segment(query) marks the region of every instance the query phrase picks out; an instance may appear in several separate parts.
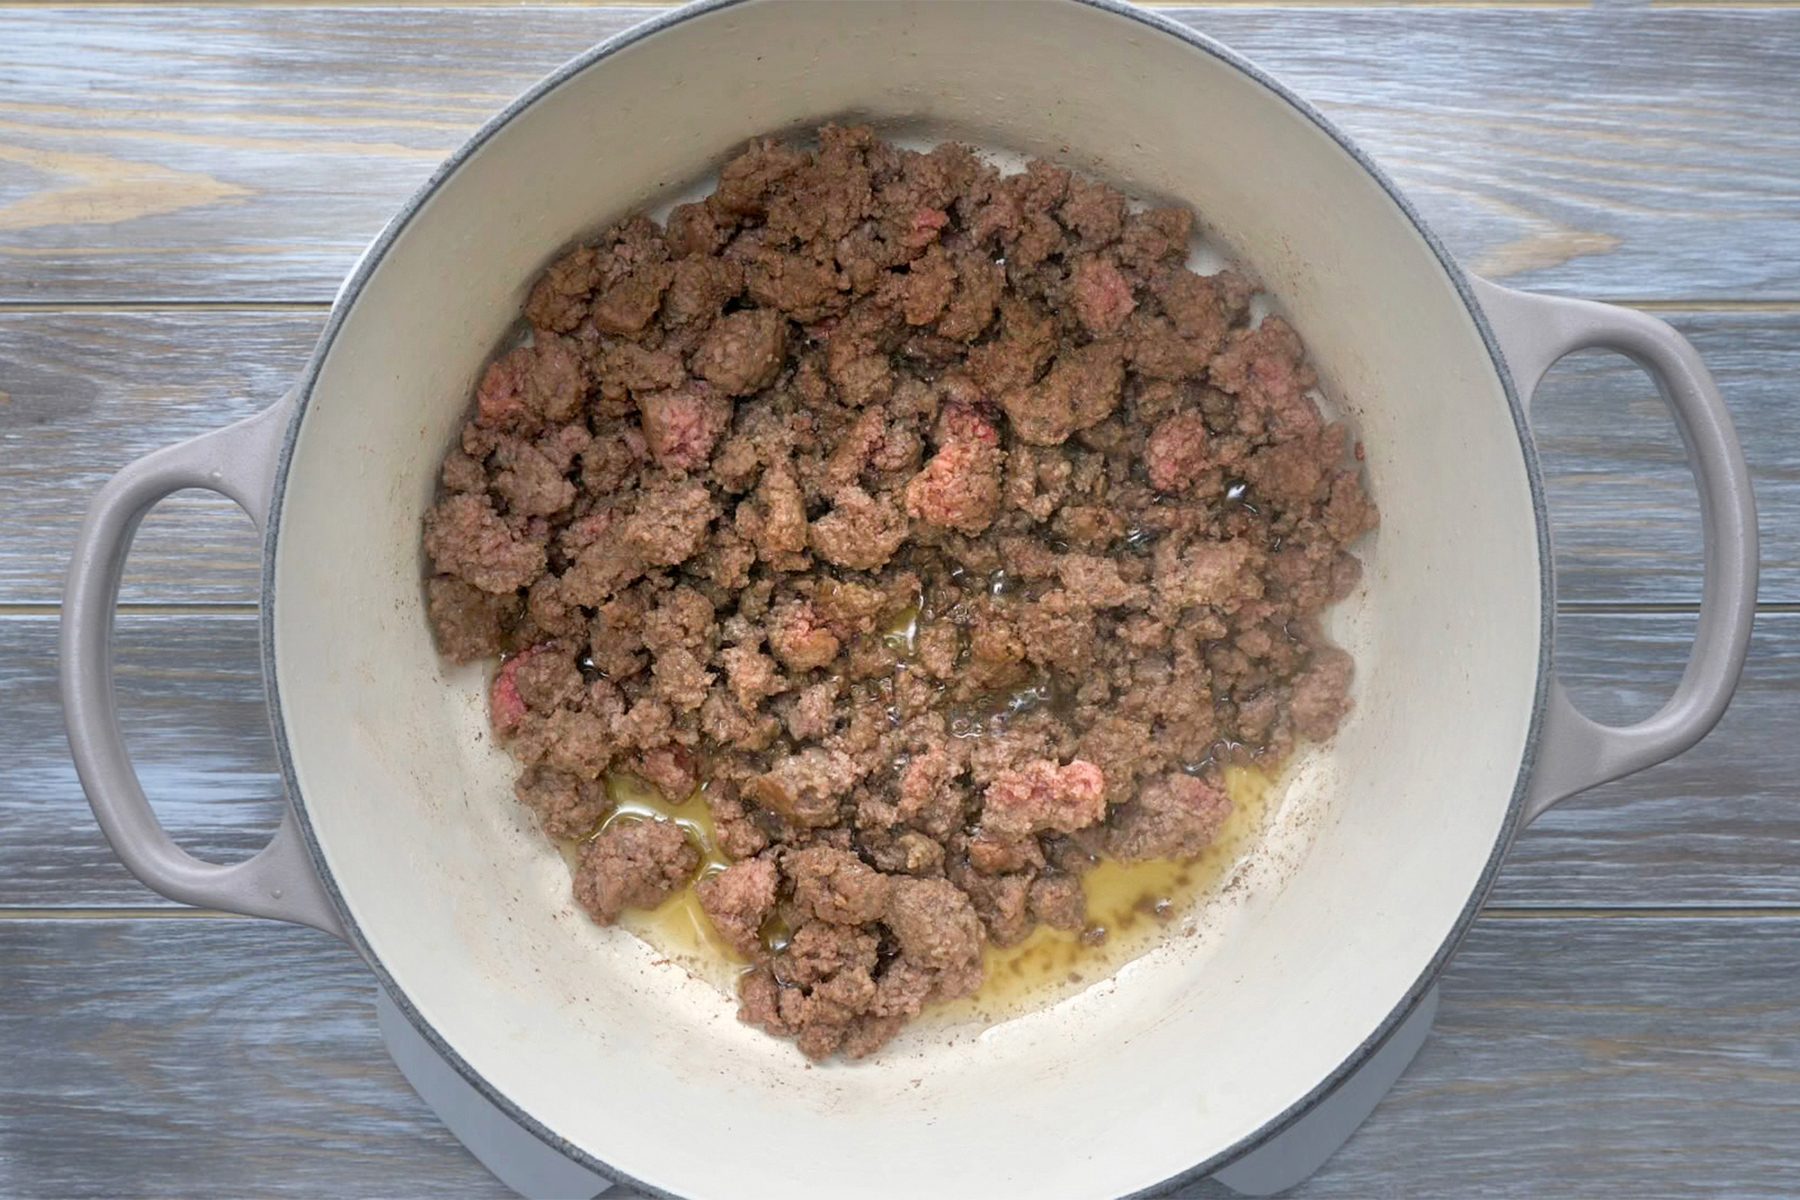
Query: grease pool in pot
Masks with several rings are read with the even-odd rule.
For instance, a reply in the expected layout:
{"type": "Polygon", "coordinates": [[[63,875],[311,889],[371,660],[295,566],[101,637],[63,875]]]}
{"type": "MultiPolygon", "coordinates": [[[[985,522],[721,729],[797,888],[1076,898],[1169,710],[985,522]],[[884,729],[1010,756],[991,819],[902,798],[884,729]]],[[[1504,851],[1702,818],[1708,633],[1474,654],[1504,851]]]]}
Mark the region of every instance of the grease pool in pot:
{"type": "MultiPolygon", "coordinates": [[[[1272,817],[1280,797],[1279,784],[1258,767],[1232,765],[1223,772],[1234,807],[1211,844],[1192,860],[1159,859],[1129,864],[1103,858],[1083,878],[1087,919],[1079,932],[1038,926],[1020,943],[1004,947],[990,945],[984,952],[984,980],[973,995],[935,1005],[921,1016],[921,1023],[988,1025],[1041,1008],[1102,981],[1167,938],[1193,934],[1200,906],[1232,881],[1272,817]]],[[[751,964],[720,937],[691,888],[682,888],[653,910],[629,909],[617,923],[693,975],[735,998],[738,979],[751,964]]],[[[605,781],[616,808],[605,821],[665,819],[682,826],[702,854],[701,873],[722,870],[731,860],[722,852],[700,792],[673,803],[635,777],[619,774],[605,781]]],[[[761,931],[768,950],[779,951],[791,930],[776,916],[761,931]]],[[[558,839],[557,846],[572,871],[577,867],[580,839],[558,839]]]]}
{"type": "Polygon", "coordinates": [[[726,165],[716,192],[654,221],[630,218],[554,263],[527,300],[528,338],[489,365],[425,526],[431,616],[444,654],[460,661],[507,654],[491,687],[492,725],[526,769],[518,794],[566,844],[580,904],[742,996],[741,1016],[818,1057],[872,1054],[916,1016],[997,1021],[1105,978],[1186,921],[1227,880],[1266,827],[1280,769],[1299,741],[1327,738],[1346,712],[1351,663],[1323,632],[1324,613],[1356,588],[1361,566],[1347,548],[1376,524],[1346,430],[1322,417],[1300,339],[1237,272],[1189,270],[1203,255],[1186,210],[1132,205],[1116,190],[1039,161],[1007,175],[960,146],[902,150],[861,129],[823,128],[817,151],[765,139],[726,165]]]}

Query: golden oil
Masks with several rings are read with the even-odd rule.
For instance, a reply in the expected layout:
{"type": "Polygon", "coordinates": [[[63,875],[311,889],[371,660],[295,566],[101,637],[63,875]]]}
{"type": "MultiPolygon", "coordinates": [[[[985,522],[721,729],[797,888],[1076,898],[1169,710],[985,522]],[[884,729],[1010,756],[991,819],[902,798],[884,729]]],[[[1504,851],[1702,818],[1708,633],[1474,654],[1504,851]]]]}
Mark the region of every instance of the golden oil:
{"type": "MultiPolygon", "coordinates": [[[[986,981],[975,995],[934,1007],[927,1018],[944,1023],[971,1021],[993,1023],[1049,1005],[1107,978],[1160,942],[1206,897],[1221,889],[1267,827],[1276,782],[1264,771],[1249,766],[1227,766],[1223,778],[1234,805],[1215,840],[1199,857],[1188,861],[1158,860],[1128,864],[1104,858],[1082,876],[1089,922],[1081,933],[1039,927],[1019,945],[986,949],[986,981]]],[[[618,923],[668,959],[728,994],[735,994],[735,980],[748,964],[719,937],[689,885],[653,910],[627,910],[618,923]]],[[[606,787],[614,808],[588,838],[618,821],[669,820],[682,827],[703,858],[696,880],[726,868],[731,861],[723,852],[701,789],[675,804],[634,775],[609,774],[606,787]]],[[[560,843],[572,871],[576,868],[581,838],[560,843]]]]}
{"type": "Polygon", "coordinates": [[[1158,860],[1128,864],[1104,858],[1081,877],[1087,900],[1088,926],[1080,933],[1040,927],[1014,947],[988,947],[985,956],[986,981],[975,995],[935,1007],[927,1018],[948,1023],[975,1019],[990,1024],[1046,1006],[1109,977],[1160,942],[1206,897],[1220,890],[1266,829],[1275,787],[1271,776],[1254,767],[1228,766],[1223,778],[1234,805],[1214,842],[1192,861],[1158,860]]]}
{"type": "MultiPolygon", "coordinates": [[[[735,978],[747,964],[720,936],[700,906],[696,889],[690,883],[653,910],[627,909],[619,918],[618,925],[639,937],[664,957],[728,993],[735,994],[735,978]]],[[[694,881],[724,870],[732,862],[722,849],[701,787],[679,802],[671,802],[647,782],[627,773],[610,773],[606,780],[607,795],[614,808],[587,838],[563,840],[559,845],[572,873],[578,865],[580,843],[592,839],[614,823],[661,819],[671,821],[683,829],[692,845],[700,852],[702,861],[694,881]]]]}

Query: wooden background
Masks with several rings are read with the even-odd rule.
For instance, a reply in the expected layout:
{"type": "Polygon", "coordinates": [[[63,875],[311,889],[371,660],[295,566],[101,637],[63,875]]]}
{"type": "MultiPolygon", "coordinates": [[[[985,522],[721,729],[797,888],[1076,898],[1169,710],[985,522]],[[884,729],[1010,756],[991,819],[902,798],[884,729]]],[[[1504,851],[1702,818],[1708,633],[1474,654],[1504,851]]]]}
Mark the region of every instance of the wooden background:
{"type": "MultiPolygon", "coordinates": [[[[143,452],[258,410],[296,373],[354,256],[408,193],[484,117],[565,58],[638,20],[646,10],[566,5],[520,9],[252,3],[148,8],[0,3],[0,1195],[496,1195],[497,1185],[443,1133],[384,1058],[374,1031],[371,982],[348,950],[320,934],[167,906],[121,870],[94,828],[66,757],[53,676],[56,611],[65,556],[86,499],[106,475],[143,452]]],[[[1800,11],[1789,3],[1501,3],[1249,5],[1227,1],[1172,14],[1250,54],[1319,104],[1389,168],[1464,262],[1510,283],[1650,307],[1698,341],[1732,402],[1759,486],[1765,563],[1760,620],[1743,689],[1718,733],[1683,759],[1573,800],[1522,838],[1486,914],[1445,980],[1441,1023],[1417,1066],[1303,1196],[1800,1195],[1800,746],[1792,713],[1800,654],[1800,11]]],[[[1538,405],[1562,570],[1558,651],[1584,702],[1613,718],[1649,713],[1679,673],[1700,587],[1696,506],[1672,427],[1645,379],[1618,359],[1582,355],[1557,368],[1538,405]]],[[[150,517],[129,570],[118,637],[125,726],[159,813],[196,854],[227,861],[260,846],[279,812],[255,649],[256,549],[247,521],[221,500],[183,495],[150,517]]]]}

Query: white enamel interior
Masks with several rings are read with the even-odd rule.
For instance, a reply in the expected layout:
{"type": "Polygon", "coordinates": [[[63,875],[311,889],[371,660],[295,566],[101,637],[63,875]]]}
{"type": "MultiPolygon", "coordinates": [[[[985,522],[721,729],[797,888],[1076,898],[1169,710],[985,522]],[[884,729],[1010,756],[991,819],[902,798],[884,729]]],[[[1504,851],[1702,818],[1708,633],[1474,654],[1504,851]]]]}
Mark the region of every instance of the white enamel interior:
{"type": "Polygon", "coordinates": [[[1320,1084],[1391,1014],[1450,934],[1499,841],[1526,738],[1539,657],[1540,569],[1527,469],[1504,392],[1473,322],[1432,251],[1376,181],[1306,117],[1235,66],[1131,18],[1080,5],[770,3],[717,10],[669,27],[590,65],[512,119],[442,185],[386,251],[336,337],[313,390],[286,481],[274,574],[274,668],[300,796],[352,918],[405,997],[453,1051],[518,1109],[596,1159],[659,1189],[691,1196],[1101,1196],[1151,1186],[1250,1137],[1320,1084]],[[480,367],[516,315],[529,279],[566,243],[632,208],[691,185],[751,135],[835,117],[1050,156],[1147,197],[1193,204],[1214,237],[1260,274],[1310,346],[1331,397],[1359,428],[1384,524],[1364,548],[1368,583],[1337,630],[1358,658],[1357,711],[1333,745],[1301,765],[1278,852],[1229,918],[1127,970],[1117,982],[977,1036],[916,1036],[861,1066],[807,1067],[792,1048],[738,1026],[724,998],[571,909],[564,866],[509,797],[509,767],[484,739],[479,673],[441,667],[422,616],[418,523],[480,367]]]}

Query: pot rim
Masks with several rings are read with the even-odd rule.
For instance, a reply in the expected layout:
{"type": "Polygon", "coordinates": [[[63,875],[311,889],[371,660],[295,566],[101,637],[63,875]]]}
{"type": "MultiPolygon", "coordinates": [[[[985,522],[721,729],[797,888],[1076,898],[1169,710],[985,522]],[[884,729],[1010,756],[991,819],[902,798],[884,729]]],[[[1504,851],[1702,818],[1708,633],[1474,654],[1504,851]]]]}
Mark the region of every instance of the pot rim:
{"type": "MultiPolygon", "coordinates": [[[[346,936],[407,1020],[442,1058],[484,1098],[550,1148],[607,1179],[658,1197],[677,1197],[651,1183],[623,1173],[553,1131],[477,1072],[421,1015],[369,944],[331,874],[303,799],[285,729],[275,657],[275,563],[284,497],[294,448],[321,369],[360,294],[392,244],[443,184],[514,118],[572,78],[637,42],[684,22],[743,5],[751,0],[697,0],[638,24],[575,56],[516,97],[441,163],[366,248],[335,297],[324,328],[293,390],[294,409],[280,447],[264,535],[260,640],[272,735],[283,783],[315,873],[337,911],[346,936]]],[[[1068,0],[1172,37],[1246,75],[1302,115],[1356,162],[1382,189],[1431,250],[1475,324],[1505,394],[1526,467],[1540,567],[1540,614],[1536,680],[1524,749],[1499,837],[1451,930],[1419,976],[1371,1034],[1306,1095],[1251,1134],[1159,1182],[1121,1198],[1155,1197],[1208,1175],[1277,1136],[1315,1108],[1381,1048],[1437,980],[1474,922],[1516,832],[1539,746],[1552,669],[1555,578],[1541,468],[1524,407],[1499,344],[1463,270],[1388,175],[1339,128],[1277,78],[1209,36],[1121,0],[1068,0]]]]}

